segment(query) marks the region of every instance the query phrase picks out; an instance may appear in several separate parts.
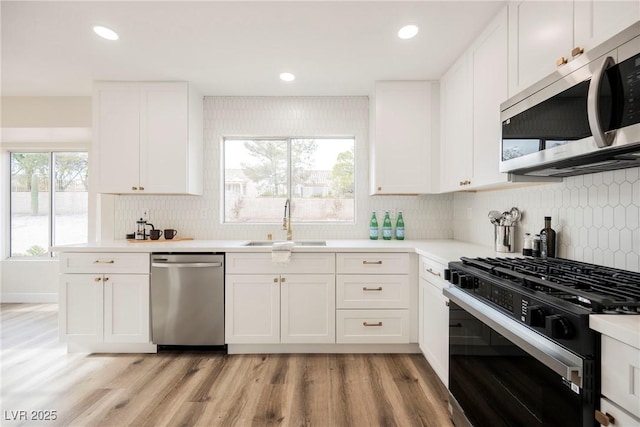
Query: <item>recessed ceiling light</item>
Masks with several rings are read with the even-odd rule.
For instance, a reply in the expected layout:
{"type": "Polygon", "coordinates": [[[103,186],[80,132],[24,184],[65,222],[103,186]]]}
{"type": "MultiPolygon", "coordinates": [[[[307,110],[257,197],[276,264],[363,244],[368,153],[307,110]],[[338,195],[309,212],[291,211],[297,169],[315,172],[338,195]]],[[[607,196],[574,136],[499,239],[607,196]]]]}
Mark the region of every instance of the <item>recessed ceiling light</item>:
{"type": "Polygon", "coordinates": [[[287,72],[284,72],[280,74],[280,79],[286,82],[290,82],[294,80],[295,80],[295,75],[291,73],[287,72]]]}
{"type": "Polygon", "coordinates": [[[417,26],[415,25],[407,25],[403,27],[398,31],[398,37],[402,39],[408,39],[412,38],[417,35],[417,34],[419,30],[417,26]]]}
{"type": "Polygon", "coordinates": [[[94,32],[103,38],[109,40],[118,40],[119,38],[118,34],[114,31],[106,27],[100,26],[94,26],[93,29],[94,32]]]}

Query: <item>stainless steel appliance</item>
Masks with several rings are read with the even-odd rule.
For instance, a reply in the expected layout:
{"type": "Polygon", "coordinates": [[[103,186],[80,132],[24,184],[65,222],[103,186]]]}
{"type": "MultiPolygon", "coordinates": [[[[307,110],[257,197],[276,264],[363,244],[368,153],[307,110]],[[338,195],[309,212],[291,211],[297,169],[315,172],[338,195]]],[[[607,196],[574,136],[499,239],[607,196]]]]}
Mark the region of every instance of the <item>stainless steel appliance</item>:
{"type": "Polygon", "coordinates": [[[640,166],[640,21],[604,43],[582,55],[546,78],[505,102],[501,106],[502,136],[500,171],[520,175],[562,177],[640,166]]]}
{"type": "Polygon", "coordinates": [[[462,258],[460,262],[451,262],[444,276],[454,285],[443,292],[450,300],[450,370],[449,383],[452,416],[457,427],[470,423],[475,426],[576,426],[598,426],[594,412],[599,408],[600,388],[600,335],[589,329],[589,315],[595,313],[640,314],[640,274],[627,271],[557,258],[462,258]]]}
{"type": "Polygon", "coordinates": [[[224,254],[180,254],[154,253],[151,258],[151,308],[152,342],[159,345],[210,346],[224,346],[224,254]]]}

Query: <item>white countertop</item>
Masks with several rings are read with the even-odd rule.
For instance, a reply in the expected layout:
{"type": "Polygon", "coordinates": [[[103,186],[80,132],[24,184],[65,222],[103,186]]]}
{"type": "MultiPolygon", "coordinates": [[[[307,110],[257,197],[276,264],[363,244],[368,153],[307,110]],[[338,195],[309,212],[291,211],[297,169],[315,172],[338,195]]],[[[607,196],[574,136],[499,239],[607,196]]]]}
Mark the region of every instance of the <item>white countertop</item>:
{"type": "MultiPolygon", "coordinates": [[[[519,253],[507,254],[496,253],[491,247],[452,240],[392,240],[388,241],[380,240],[375,241],[363,239],[359,240],[326,240],[326,246],[295,246],[293,252],[414,252],[420,255],[427,256],[445,265],[450,261],[456,261],[462,256],[474,257],[485,256],[517,256],[519,253]]],[[[125,240],[113,240],[82,244],[58,246],[51,248],[55,252],[191,252],[271,252],[271,246],[246,246],[249,240],[185,240],[172,242],[166,240],[135,242],[129,242],[125,240]]]]}
{"type": "Polygon", "coordinates": [[[591,329],[613,338],[626,344],[634,347],[640,349],[640,315],[618,315],[605,314],[601,315],[589,315],[589,325],[591,329]]]}

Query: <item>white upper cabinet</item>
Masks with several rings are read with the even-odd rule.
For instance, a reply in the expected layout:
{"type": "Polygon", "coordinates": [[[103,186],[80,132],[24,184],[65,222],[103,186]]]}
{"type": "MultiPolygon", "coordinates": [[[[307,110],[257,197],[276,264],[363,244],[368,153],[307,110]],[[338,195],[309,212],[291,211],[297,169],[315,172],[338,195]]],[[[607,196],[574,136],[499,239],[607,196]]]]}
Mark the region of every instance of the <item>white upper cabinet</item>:
{"type": "Polygon", "coordinates": [[[581,53],[591,49],[640,19],[640,2],[635,1],[582,0],[570,1],[564,0],[548,1],[524,0],[526,1],[512,1],[509,5],[509,96],[513,96],[539,80],[550,74],[565,63],[581,53]]]}
{"type": "Polygon", "coordinates": [[[440,192],[467,190],[498,185],[508,182],[508,175],[499,172],[499,156],[501,135],[500,118],[500,104],[507,99],[507,57],[508,51],[507,12],[505,7],[468,49],[448,71],[441,80],[441,161],[440,192]]]}
{"type": "Polygon", "coordinates": [[[93,97],[94,131],[93,154],[95,161],[97,192],[123,194],[202,194],[202,119],[203,109],[202,98],[185,82],[100,82],[95,84],[93,97]]]}
{"type": "Polygon", "coordinates": [[[437,113],[437,103],[438,89],[437,84],[425,81],[379,81],[375,87],[375,99],[371,106],[370,182],[370,195],[395,194],[421,194],[434,192],[434,168],[438,163],[433,161],[432,146],[434,127],[433,113],[437,113]]]}

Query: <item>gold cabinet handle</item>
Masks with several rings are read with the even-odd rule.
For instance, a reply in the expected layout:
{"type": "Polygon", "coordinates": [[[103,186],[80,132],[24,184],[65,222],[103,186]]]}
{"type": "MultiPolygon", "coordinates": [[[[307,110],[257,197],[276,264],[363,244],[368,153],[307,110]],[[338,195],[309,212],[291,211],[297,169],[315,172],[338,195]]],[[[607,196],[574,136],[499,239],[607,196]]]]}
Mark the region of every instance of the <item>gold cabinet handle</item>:
{"type": "Polygon", "coordinates": [[[274,283],[278,283],[279,281],[279,279],[278,278],[274,278],[273,281],[274,283]]]}
{"type": "Polygon", "coordinates": [[[94,278],[95,283],[96,282],[99,282],[103,280],[101,279],[103,278],[98,277],[94,278]]]}
{"type": "Polygon", "coordinates": [[[595,412],[595,418],[601,425],[606,426],[612,425],[615,424],[615,418],[611,415],[608,413],[602,413],[601,411],[597,410],[595,412]]]}
{"type": "Polygon", "coordinates": [[[380,191],[382,190],[382,187],[378,186],[380,187],[377,187],[377,190],[380,191]]]}
{"type": "Polygon", "coordinates": [[[471,181],[467,180],[463,180],[465,181],[460,181],[459,184],[461,186],[470,185],[471,183],[471,181]]]}
{"type": "Polygon", "coordinates": [[[584,48],[582,48],[578,46],[573,49],[571,53],[572,57],[575,57],[581,55],[583,52],[584,54],[584,48]]]}
{"type": "Polygon", "coordinates": [[[426,268],[426,271],[432,274],[432,275],[440,277],[441,275],[441,273],[440,272],[436,272],[430,268],[426,268]]]}
{"type": "Polygon", "coordinates": [[[134,186],[133,186],[130,188],[134,191],[138,190],[138,187],[134,186]]]}
{"type": "Polygon", "coordinates": [[[379,327],[383,326],[383,323],[380,321],[376,323],[369,323],[365,321],[364,323],[363,321],[363,326],[368,327],[379,327]]]}
{"type": "Polygon", "coordinates": [[[364,260],[363,263],[363,265],[380,265],[382,264],[382,260],[376,261],[370,261],[364,260]]]}
{"type": "Polygon", "coordinates": [[[365,291],[381,291],[383,290],[382,286],[377,287],[379,288],[373,288],[363,287],[362,290],[365,291]]]}
{"type": "Polygon", "coordinates": [[[145,188],[141,186],[139,188],[140,191],[143,191],[145,188]]]}
{"type": "Polygon", "coordinates": [[[283,276],[280,280],[281,283],[284,283],[285,282],[285,278],[283,276]]]}
{"type": "Polygon", "coordinates": [[[102,280],[105,282],[109,281],[109,279],[110,278],[106,277],[102,280]]]}
{"type": "Polygon", "coordinates": [[[445,306],[449,307],[450,305],[449,301],[446,301],[445,304],[445,306]]]}
{"type": "Polygon", "coordinates": [[[113,260],[96,260],[95,259],[94,264],[113,264],[116,262],[113,260]]]}
{"type": "Polygon", "coordinates": [[[557,59],[556,64],[558,66],[560,66],[568,63],[568,59],[564,57],[561,57],[557,59]]]}

